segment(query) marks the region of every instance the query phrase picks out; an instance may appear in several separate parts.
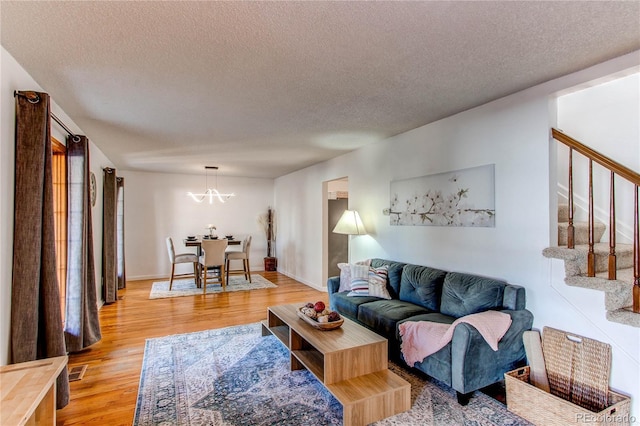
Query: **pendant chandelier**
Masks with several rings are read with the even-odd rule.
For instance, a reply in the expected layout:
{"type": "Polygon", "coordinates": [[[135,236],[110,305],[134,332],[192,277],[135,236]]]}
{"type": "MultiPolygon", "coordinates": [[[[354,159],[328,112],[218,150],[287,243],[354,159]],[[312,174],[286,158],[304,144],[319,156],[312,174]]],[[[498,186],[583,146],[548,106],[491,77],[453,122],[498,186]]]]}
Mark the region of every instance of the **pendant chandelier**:
{"type": "Polygon", "coordinates": [[[217,198],[222,204],[231,197],[236,195],[233,193],[220,193],[217,189],[217,176],[218,166],[205,166],[205,185],[206,191],[203,193],[196,193],[188,192],[187,194],[195,201],[199,203],[203,202],[204,200],[208,198],[209,204],[213,204],[214,198],[217,198]],[[215,188],[208,188],[208,170],[215,170],[215,188]]]}

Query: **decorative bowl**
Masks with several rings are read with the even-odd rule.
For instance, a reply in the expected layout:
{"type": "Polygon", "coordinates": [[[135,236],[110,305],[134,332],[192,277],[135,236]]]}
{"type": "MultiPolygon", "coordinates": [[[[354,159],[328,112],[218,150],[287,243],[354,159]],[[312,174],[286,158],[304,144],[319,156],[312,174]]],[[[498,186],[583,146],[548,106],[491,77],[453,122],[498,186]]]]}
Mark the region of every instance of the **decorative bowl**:
{"type": "Polygon", "coordinates": [[[297,308],[297,315],[307,323],[313,327],[319,330],[324,331],[333,330],[341,327],[344,322],[344,318],[340,318],[338,321],[323,323],[321,323],[307,316],[301,312],[301,308],[297,308]]]}

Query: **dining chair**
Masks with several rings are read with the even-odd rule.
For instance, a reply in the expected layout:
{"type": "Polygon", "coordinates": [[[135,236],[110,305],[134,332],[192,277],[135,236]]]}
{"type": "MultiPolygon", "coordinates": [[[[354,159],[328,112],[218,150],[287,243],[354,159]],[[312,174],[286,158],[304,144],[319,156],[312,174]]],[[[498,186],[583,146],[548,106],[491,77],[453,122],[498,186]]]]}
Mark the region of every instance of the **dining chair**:
{"type": "Polygon", "coordinates": [[[173,242],[171,237],[166,237],[166,244],[169,257],[171,264],[171,272],[169,290],[173,289],[172,288],[172,284],[175,276],[189,276],[192,274],[185,274],[175,275],[175,265],[183,263],[192,263],[194,269],[193,276],[197,281],[198,271],[198,256],[193,253],[184,253],[176,254],[175,251],[173,242]]]}
{"type": "Polygon", "coordinates": [[[251,283],[251,278],[250,265],[249,258],[250,248],[252,237],[247,235],[243,242],[243,247],[241,251],[227,251],[226,256],[226,275],[227,283],[229,275],[244,275],[245,279],[251,283]],[[230,262],[233,260],[242,260],[243,264],[243,269],[231,270],[230,267],[230,262]]]}
{"type": "Polygon", "coordinates": [[[223,291],[226,290],[225,271],[225,253],[228,243],[227,239],[211,240],[205,240],[203,239],[201,243],[201,247],[203,253],[199,260],[199,263],[202,270],[202,278],[203,294],[206,294],[208,269],[212,267],[219,268],[219,273],[216,280],[221,284],[223,291]]]}

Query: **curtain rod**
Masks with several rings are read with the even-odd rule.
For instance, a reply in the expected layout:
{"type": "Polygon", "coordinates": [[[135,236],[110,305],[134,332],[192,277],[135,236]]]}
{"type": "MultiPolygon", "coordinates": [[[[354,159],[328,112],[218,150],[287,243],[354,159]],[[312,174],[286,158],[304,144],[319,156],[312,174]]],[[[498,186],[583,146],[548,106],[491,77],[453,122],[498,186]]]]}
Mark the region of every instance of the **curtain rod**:
{"type": "Polygon", "coordinates": [[[58,124],[67,132],[69,136],[71,136],[75,139],[77,136],[52,112],[51,111],[50,115],[53,120],[58,124]]]}

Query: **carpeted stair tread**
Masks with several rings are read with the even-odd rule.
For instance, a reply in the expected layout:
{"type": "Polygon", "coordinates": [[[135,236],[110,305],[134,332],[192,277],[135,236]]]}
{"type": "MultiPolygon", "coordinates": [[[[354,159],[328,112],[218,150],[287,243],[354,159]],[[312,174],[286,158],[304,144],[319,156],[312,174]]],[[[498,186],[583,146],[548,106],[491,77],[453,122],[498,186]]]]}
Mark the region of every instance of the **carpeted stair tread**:
{"type": "MultiPolygon", "coordinates": [[[[558,217],[558,222],[568,222],[569,218],[569,208],[568,204],[559,204],[558,207],[558,214],[557,219],[558,217]]],[[[574,211],[575,213],[575,209],[574,207],[574,211]]]]}
{"type": "Polygon", "coordinates": [[[574,221],[574,239],[575,249],[567,249],[569,210],[568,204],[558,204],[558,247],[550,247],[543,250],[543,255],[548,258],[564,260],[565,264],[565,283],[570,286],[603,291],[605,295],[606,318],[610,321],[640,328],[640,314],[632,312],[631,308],[633,301],[632,295],[634,278],[633,262],[634,264],[633,245],[617,243],[615,249],[616,261],[616,280],[608,280],[608,269],[609,243],[600,241],[606,230],[606,225],[599,221],[594,222],[594,251],[596,259],[596,277],[587,277],[587,264],[589,236],[589,223],[585,221],[574,221]]]}
{"type": "MultiPolygon", "coordinates": [[[[616,269],[625,269],[633,266],[633,246],[629,244],[617,244],[615,248],[616,262],[616,269]]],[[[608,271],[609,243],[598,243],[594,245],[594,252],[596,256],[596,272],[608,271]]],[[[580,246],[579,250],[583,250],[588,253],[588,245],[584,246],[580,246]]]]}
{"type": "MultiPolygon", "coordinates": [[[[577,245],[588,244],[589,240],[589,226],[588,222],[581,222],[574,222],[574,243],[577,245]]],[[[568,222],[558,222],[558,245],[565,246],[567,245],[568,226],[568,222]]],[[[594,222],[594,241],[599,243],[607,227],[603,222],[594,222]]]]}
{"type": "MultiPolygon", "coordinates": [[[[567,265],[568,271],[575,275],[582,275],[587,273],[587,258],[589,249],[588,244],[575,245],[575,249],[569,249],[566,247],[551,247],[544,250],[542,254],[549,258],[553,258],[576,262],[576,265],[567,265]]],[[[616,265],[618,270],[633,267],[633,246],[630,244],[617,244],[615,253],[616,255],[616,265]]],[[[596,273],[608,271],[609,244],[608,242],[594,244],[594,251],[596,258],[596,273]]]]}
{"type": "MultiPolygon", "coordinates": [[[[618,269],[616,280],[608,280],[608,271],[598,272],[595,277],[587,277],[583,271],[581,265],[586,265],[586,255],[589,247],[581,246],[574,249],[569,249],[565,247],[550,247],[543,250],[543,255],[548,258],[564,260],[566,277],[564,282],[570,286],[602,291],[605,293],[605,305],[607,320],[635,327],[640,327],[640,314],[633,313],[627,308],[632,305],[633,273],[633,268],[618,269]]],[[[599,246],[606,245],[606,252],[608,255],[608,243],[600,243],[599,246]]],[[[623,248],[628,251],[628,246],[623,248]]],[[[598,250],[603,251],[602,246],[598,250]]]]}
{"type": "Polygon", "coordinates": [[[640,327],[640,315],[629,310],[632,305],[633,271],[624,270],[618,272],[618,280],[611,280],[601,277],[587,277],[581,276],[569,277],[564,281],[567,285],[571,286],[603,291],[605,294],[605,308],[607,312],[607,319],[616,322],[636,327],[640,327]],[[616,314],[611,313],[616,312],[616,314]]]}
{"type": "Polygon", "coordinates": [[[609,311],[626,307],[632,304],[633,271],[626,270],[618,271],[618,276],[616,280],[609,280],[604,276],[589,277],[583,276],[574,276],[565,278],[565,283],[570,286],[583,288],[602,291],[605,293],[605,309],[609,311]]]}
{"type": "Polygon", "coordinates": [[[606,317],[610,321],[635,327],[640,329],[640,314],[632,312],[631,308],[627,307],[628,308],[624,308],[612,311],[607,311],[606,317]]]}

